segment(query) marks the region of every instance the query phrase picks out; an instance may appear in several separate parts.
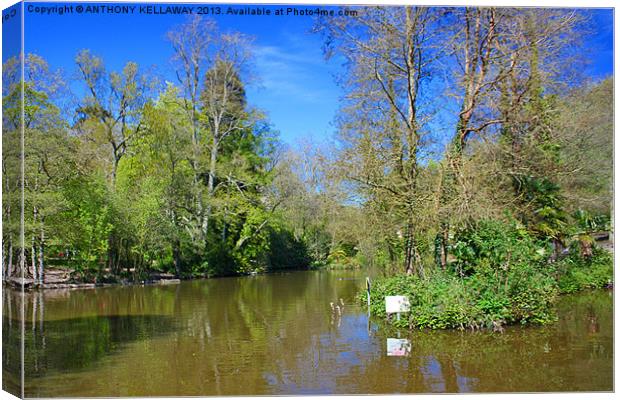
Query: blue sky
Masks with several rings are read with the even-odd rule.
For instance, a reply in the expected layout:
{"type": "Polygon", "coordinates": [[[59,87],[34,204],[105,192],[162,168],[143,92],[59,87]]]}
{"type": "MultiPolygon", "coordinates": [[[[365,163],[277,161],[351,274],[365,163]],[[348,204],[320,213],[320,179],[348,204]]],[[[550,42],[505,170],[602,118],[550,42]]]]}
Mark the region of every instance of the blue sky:
{"type": "Polygon", "coordinates": [[[592,64],[588,68],[587,73],[595,78],[600,78],[609,76],[613,74],[613,43],[614,29],[613,10],[609,9],[596,9],[590,11],[595,29],[592,35],[585,38],[585,45],[591,47],[592,64]]]}
{"type": "MultiPolygon", "coordinates": [[[[236,30],[255,37],[254,71],[259,80],[247,88],[249,102],[267,113],[270,120],[285,142],[294,145],[307,136],[320,141],[331,136],[334,131],[332,123],[339,106],[339,99],[343,94],[335,82],[334,75],[342,72],[342,61],[324,61],[321,48],[322,41],[320,36],[309,33],[312,23],[311,17],[245,16],[221,16],[213,16],[223,30],[236,30]]],[[[119,71],[127,61],[136,61],[142,68],[153,69],[167,80],[175,81],[171,62],[172,48],[165,38],[166,32],[184,21],[186,17],[177,15],[111,14],[86,14],[42,15],[26,11],[25,50],[43,56],[53,69],[60,68],[70,77],[75,73],[74,56],[80,50],[86,48],[103,58],[107,67],[119,71]]],[[[613,15],[610,9],[590,10],[594,21],[595,32],[585,38],[585,47],[591,50],[591,63],[586,69],[586,74],[596,80],[613,73],[613,15]]],[[[39,6],[48,6],[79,3],[30,3],[39,6]]],[[[279,7],[271,7],[272,12],[279,7]]]]}
{"type": "Polygon", "coordinates": [[[3,57],[3,61],[9,58],[19,55],[20,49],[21,25],[21,18],[19,17],[20,9],[20,4],[15,4],[3,10],[3,21],[2,28],[3,34],[2,39],[3,57]]]}
{"type": "MultiPolygon", "coordinates": [[[[215,16],[216,21],[222,30],[235,30],[254,36],[254,73],[258,79],[246,89],[250,104],[266,112],[270,120],[285,142],[294,145],[304,136],[327,137],[334,131],[331,124],[339,103],[340,89],[335,83],[333,76],[340,69],[340,62],[325,62],[322,54],[320,37],[309,32],[312,25],[312,17],[240,16],[215,16]]],[[[176,83],[171,61],[172,48],[165,38],[166,32],[186,20],[186,16],[170,15],[123,15],[119,14],[97,15],[39,15],[26,12],[26,51],[42,55],[53,68],[61,68],[68,74],[74,73],[75,69],[73,61],[76,53],[81,49],[87,48],[103,58],[107,67],[118,71],[128,61],[134,61],[144,68],[153,68],[165,78],[176,83]]],[[[37,3],[41,5],[52,5],[49,3],[37,3]]]]}

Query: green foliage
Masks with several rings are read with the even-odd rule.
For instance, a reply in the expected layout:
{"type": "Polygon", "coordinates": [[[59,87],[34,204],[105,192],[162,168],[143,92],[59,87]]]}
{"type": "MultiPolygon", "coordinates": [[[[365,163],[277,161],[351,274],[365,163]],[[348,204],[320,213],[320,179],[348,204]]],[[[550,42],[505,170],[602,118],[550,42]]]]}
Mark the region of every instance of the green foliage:
{"type": "Polygon", "coordinates": [[[390,295],[406,295],[411,301],[411,312],[404,314],[400,321],[391,321],[404,327],[415,328],[445,329],[449,328],[466,329],[492,328],[507,323],[543,323],[553,320],[553,303],[556,293],[552,280],[541,279],[542,275],[520,270],[518,284],[497,285],[493,276],[479,274],[466,278],[459,278],[449,273],[437,272],[427,279],[408,276],[398,276],[382,279],[375,282],[371,291],[371,312],[376,315],[385,316],[384,297],[390,295]]]}
{"type": "MultiPolygon", "coordinates": [[[[371,314],[386,318],[384,298],[389,295],[405,295],[410,299],[411,311],[398,321],[392,319],[392,323],[401,327],[438,329],[455,328],[497,328],[503,324],[526,323],[543,324],[555,320],[554,304],[558,294],[590,288],[599,288],[609,284],[613,275],[613,260],[608,252],[597,248],[591,258],[583,259],[577,249],[573,249],[569,256],[555,263],[549,263],[547,255],[535,239],[517,224],[491,220],[486,220],[458,233],[453,251],[457,259],[452,263],[456,271],[435,271],[425,280],[416,276],[395,276],[379,279],[373,283],[371,294],[371,314]],[[463,272],[461,277],[453,272],[463,272]]],[[[360,294],[360,301],[366,302],[365,292],[360,294]]]]}
{"type": "Polygon", "coordinates": [[[600,214],[594,215],[586,210],[578,209],[573,212],[572,217],[574,222],[574,226],[579,232],[590,233],[602,231],[607,231],[611,229],[611,222],[609,216],[605,214],[600,214]]]}
{"type": "Polygon", "coordinates": [[[205,256],[205,260],[202,262],[200,258],[196,258],[193,263],[194,267],[192,267],[191,274],[194,275],[204,274],[208,277],[224,276],[234,274],[236,269],[235,259],[231,251],[230,245],[227,243],[219,241],[215,241],[209,248],[205,256]]]}
{"type": "Polygon", "coordinates": [[[96,177],[72,180],[64,188],[64,196],[69,208],[64,213],[64,217],[67,224],[64,231],[65,245],[74,251],[75,256],[71,259],[73,267],[77,270],[92,269],[101,270],[105,263],[105,258],[108,248],[108,238],[113,229],[112,220],[113,211],[110,206],[108,193],[105,183],[96,177]]]}
{"type": "Polygon", "coordinates": [[[319,226],[313,226],[308,228],[304,235],[303,239],[307,244],[308,250],[313,260],[319,263],[325,264],[329,263],[327,259],[330,252],[331,238],[328,232],[323,228],[319,226]]]}
{"type": "Polygon", "coordinates": [[[522,176],[517,179],[518,191],[523,197],[523,201],[527,203],[531,212],[525,215],[524,220],[529,229],[540,237],[546,238],[561,239],[566,232],[568,216],[564,210],[564,200],[560,190],[560,186],[553,182],[547,177],[522,176]]]}
{"type": "Polygon", "coordinates": [[[360,259],[362,256],[353,244],[349,243],[340,243],[340,244],[331,248],[326,260],[326,267],[329,269],[353,269],[360,268],[361,264],[360,259]]]}
{"type": "Polygon", "coordinates": [[[572,249],[569,256],[559,261],[554,265],[558,279],[558,285],[561,293],[571,293],[587,289],[596,289],[605,287],[609,285],[613,282],[613,257],[610,253],[603,249],[595,247],[592,257],[585,259],[581,257],[576,249],[572,249]]]}
{"type": "Polygon", "coordinates": [[[296,239],[289,230],[276,228],[271,230],[270,237],[269,267],[271,270],[294,269],[306,269],[310,264],[311,260],[308,254],[306,245],[303,241],[296,239]]]}
{"type": "Polygon", "coordinates": [[[544,256],[543,249],[539,248],[532,237],[528,234],[524,227],[516,222],[507,223],[495,220],[482,220],[471,226],[458,232],[455,236],[451,251],[455,258],[451,264],[458,273],[465,275],[471,275],[482,270],[491,270],[495,269],[506,272],[513,264],[537,262],[541,259],[541,252],[544,256]]]}
{"type": "MultiPolygon", "coordinates": [[[[182,88],[169,83],[156,97],[150,97],[157,82],[140,73],[137,64],[129,61],[121,72],[109,71],[100,58],[83,49],[74,60],[86,93],[75,110],[76,119],[71,127],[61,114],[56,95],[62,83],[60,77],[50,71],[45,61],[36,55],[27,55],[27,81],[23,86],[27,145],[25,177],[25,233],[33,259],[45,252],[43,261],[72,268],[85,280],[122,279],[147,280],[150,271],[172,272],[181,277],[217,276],[258,272],[270,269],[305,268],[310,262],[306,241],[295,235],[277,208],[282,201],[271,189],[274,177],[273,165],[279,144],[276,133],[262,115],[247,104],[241,68],[232,60],[218,59],[205,73],[199,98],[187,99],[182,88]]],[[[6,151],[3,161],[4,212],[8,228],[3,233],[3,242],[12,253],[12,265],[17,261],[19,195],[18,152],[6,151]]],[[[22,100],[18,59],[11,59],[5,64],[3,102],[5,130],[2,141],[6,144],[18,141],[22,100]]]]}
{"type": "Polygon", "coordinates": [[[237,273],[261,272],[266,268],[268,253],[270,246],[270,236],[266,224],[268,221],[267,216],[260,208],[250,208],[245,216],[243,224],[239,233],[239,237],[234,245],[232,253],[237,265],[237,273]]]}

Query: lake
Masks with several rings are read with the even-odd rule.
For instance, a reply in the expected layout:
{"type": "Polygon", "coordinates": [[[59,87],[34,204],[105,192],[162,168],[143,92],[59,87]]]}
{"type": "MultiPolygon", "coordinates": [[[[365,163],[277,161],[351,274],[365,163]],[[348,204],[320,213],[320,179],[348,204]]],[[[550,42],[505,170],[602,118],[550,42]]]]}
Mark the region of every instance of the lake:
{"type": "Polygon", "coordinates": [[[507,327],[504,333],[461,331],[411,332],[393,329],[377,319],[368,319],[366,307],[357,303],[356,295],[365,284],[366,271],[308,271],[191,281],[170,285],[112,287],[78,290],[50,290],[24,294],[24,319],[20,318],[22,294],[5,288],[3,308],[3,388],[19,392],[21,327],[25,338],[25,396],[30,397],[76,397],[237,395],[487,392],[613,391],[613,291],[597,291],[562,297],[558,305],[558,322],[542,327],[507,327]],[[331,310],[330,302],[336,303],[345,302],[340,314],[331,310]]]}

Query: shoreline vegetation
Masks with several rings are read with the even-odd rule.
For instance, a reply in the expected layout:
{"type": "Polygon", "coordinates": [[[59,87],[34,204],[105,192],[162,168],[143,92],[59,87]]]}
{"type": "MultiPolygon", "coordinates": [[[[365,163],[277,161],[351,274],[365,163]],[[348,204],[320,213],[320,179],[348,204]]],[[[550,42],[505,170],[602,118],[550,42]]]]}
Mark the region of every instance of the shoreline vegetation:
{"type": "MultiPolygon", "coordinates": [[[[481,223],[475,231],[466,233],[458,238],[456,246],[461,247],[447,270],[433,271],[430,276],[423,279],[418,276],[406,275],[383,277],[373,282],[370,292],[370,314],[386,319],[396,327],[411,329],[486,329],[503,332],[503,325],[528,324],[542,325],[556,320],[554,306],[559,296],[590,289],[613,289],[613,252],[592,243],[591,252],[584,256],[578,242],[574,242],[558,259],[550,259],[551,250],[513,225],[487,221],[481,223]],[[406,295],[409,299],[412,309],[398,320],[385,312],[385,296],[406,295]]],[[[359,293],[358,299],[361,304],[367,304],[367,294],[365,290],[359,293]]]]}
{"type": "MultiPolygon", "coordinates": [[[[31,278],[12,277],[4,280],[5,284],[15,289],[21,289],[23,284],[24,290],[53,289],[72,289],[140,285],[163,285],[179,283],[184,280],[213,279],[228,277],[251,276],[258,275],[259,272],[250,272],[242,274],[237,273],[226,275],[210,276],[206,274],[196,274],[179,278],[174,273],[155,271],[147,271],[142,280],[134,280],[133,271],[129,271],[127,275],[115,276],[106,270],[102,276],[91,275],[87,277],[69,269],[56,267],[46,270],[46,281],[42,283],[38,282],[31,278]]],[[[322,271],[362,269],[362,266],[348,259],[339,263],[311,263],[310,265],[276,270],[267,270],[260,272],[262,274],[302,271],[322,271]]]]}
{"type": "Polygon", "coordinates": [[[248,34],[219,27],[216,20],[193,15],[170,27],[164,43],[171,52],[173,74],[163,77],[127,58],[119,69],[106,64],[106,55],[81,49],[66,72],[35,53],[6,59],[3,70],[3,198],[2,265],[4,281],[20,284],[23,275],[31,286],[128,284],[134,282],[173,283],[183,279],[253,274],[300,269],[374,268],[386,276],[374,284],[372,312],[380,316],[384,294],[408,294],[416,310],[398,323],[411,328],[497,328],[510,323],[543,323],[553,320],[553,302],[559,293],[607,285],[613,272],[612,256],[595,246],[596,232],[613,232],[611,206],[613,198],[613,76],[586,75],[586,66],[593,51],[580,40],[599,31],[593,10],[405,6],[401,7],[359,7],[357,16],[316,17],[311,33],[322,42],[325,57],[341,65],[337,79],[343,93],[340,108],[334,112],[334,136],[321,143],[306,141],[294,147],[283,143],[267,115],[249,100],[245,90],[256,82],[254,63],[261,48],[248,34]],[[20,155],[22,124],[25,152],[20,155]]]}

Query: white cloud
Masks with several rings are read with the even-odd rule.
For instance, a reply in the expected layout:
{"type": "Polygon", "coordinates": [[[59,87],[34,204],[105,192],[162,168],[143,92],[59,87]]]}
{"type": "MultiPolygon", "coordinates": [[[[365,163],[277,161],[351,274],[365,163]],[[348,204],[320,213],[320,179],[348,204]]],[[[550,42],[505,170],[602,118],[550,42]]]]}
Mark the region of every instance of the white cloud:
{"type": "Polygon", "coordinates": [[[255,46],[255,63],[259,79],[257,89],[258,93],[287,98],[292,96],[299,101],[310,103],[323,102],[326,96],[335,97],[335,85],[328,66],[321,56],[320,50],[316,44],[309,42],[307,47],[301,43],[296,46],[281,47],[277,46],[255,46]]]}

